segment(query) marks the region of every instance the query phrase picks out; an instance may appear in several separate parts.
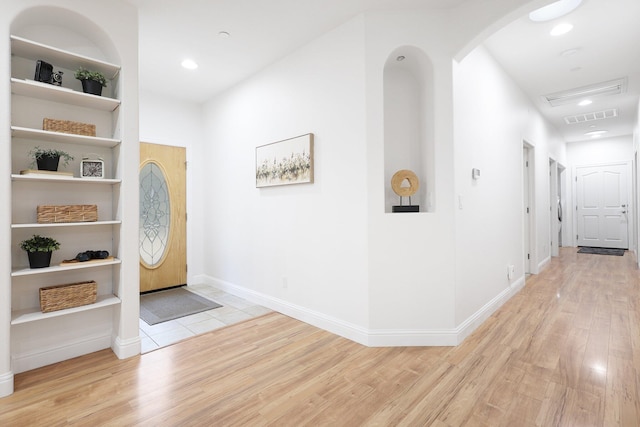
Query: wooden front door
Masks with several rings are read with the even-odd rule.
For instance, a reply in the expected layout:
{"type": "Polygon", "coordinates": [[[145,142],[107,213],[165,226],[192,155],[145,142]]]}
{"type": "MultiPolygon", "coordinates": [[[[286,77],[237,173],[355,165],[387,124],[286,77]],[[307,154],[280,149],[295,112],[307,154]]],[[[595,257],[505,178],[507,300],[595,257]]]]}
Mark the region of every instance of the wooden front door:
{"type": "Polygon", "coordinates": [[[140,205],[139,242],[140,264],[140,292],[155,290],[186,284],[186,148],[146,143],[140,143],[140,205]]]}

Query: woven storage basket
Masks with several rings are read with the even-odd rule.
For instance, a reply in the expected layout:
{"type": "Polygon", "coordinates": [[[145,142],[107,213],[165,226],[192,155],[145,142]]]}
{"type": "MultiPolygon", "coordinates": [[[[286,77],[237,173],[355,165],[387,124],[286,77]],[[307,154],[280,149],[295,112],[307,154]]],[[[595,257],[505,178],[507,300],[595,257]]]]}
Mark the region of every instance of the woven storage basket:
{"type": "Polygon", "coordinates": [[[45,287],[40,289],[40,309],[44,313],[95,303],[97,298],[97,283],[94,281],[81,282],[45,287]]]}
{"type": "Polygon", "coordinates": [[[57,223],[80,222],[92,222],[97,221],[98,217],[97,209],[97,205],[39,205],[37,208],[37,223],[57,223]]]}
{"type": "Polygon", "coordinates": [[[43,130],[64,133],[74,134],[88,136],[96,136],[96,132],[95,125],[65,120],[59,120],[47,118],[43,118],[43,130]]]}

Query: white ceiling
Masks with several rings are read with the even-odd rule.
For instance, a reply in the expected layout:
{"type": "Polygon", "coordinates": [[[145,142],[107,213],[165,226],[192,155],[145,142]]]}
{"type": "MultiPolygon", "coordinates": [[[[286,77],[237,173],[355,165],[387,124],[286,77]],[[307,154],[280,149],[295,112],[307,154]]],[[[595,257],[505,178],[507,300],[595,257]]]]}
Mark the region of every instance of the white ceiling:
{"type": "Polygon", "coordinates": [[[219,92],[235,84],[366,10],[377,9],[414,9],[419,7],[448,8],[462,3],[466,0],[183,0],[127,0],[138,7],[140,28],[139,41],[140,73],[140,85],[143,90],[158,91],[181,98],[202,102],[219,92]],[[185,71],[180,65],[184,58],[192,58],[200,65],[196,71],[185,71]],[[225,38],[217,36],[222,31],[228,32],[231,37],[225,38]]]}
{"type": "Polygon", "coordinates": [[[632,134],[637,115],[638,97],[640,89],[640,0],[583,0],[582,4],[570,14],[546,23],[534,23],[526,17],[519,19],[496,33],[486,42],[486,46],[494,57],[529,96],[543,114],[556,126],[567,142],[572,142],[589,139],[584,133],[595,130],[607,130],[606,137],[632,134]],[[581,108],[575,104],[552,107],[543,99],[543,95],[590,85],[624,77],[628,77],[628,86],[625,94],[592,98],[593,104],[581,108]],[[619,117],[584,123],[566,125],[564,116],[601,111],[609,108],[618,108],[619,117]],[[555,38],[549,35],[550,29],[560,22],[570,22],[574,27],[573,31],[555,38]],[[578,49],[577,53],[566,57],[560,54],[570,49],[578,49]]]}
{"type": "MultiPolygon", "coordinates": [[[[141,89],[201,103],[294,51],[301,46],[364,11],[372,9],[406,9],[423,7],[452,8],[467,0],[182,0],[127,0],[139,8],[140,29],[139,44],[141,89]],[[200,65],[194,72],[183,69],[179,63],[186,58],[192,58],[200,65]],[[228,39],[217,36],[222,30],[230,33],[228,39]]],[[[485,44],[490,52],[568,141],[585,140],[584,132],[596,129],[609,130],[605,136],[628,135],[633,132],[640,86],[640,25],[636,24],[640,16],[640,0],[583,0],[582,5],[569,15],[548,23],[534,23],[523,17],[493,35],[485,44]],[[628,76],[627,94],[594,99],[594,104],[587,107],[568,106],[552,107],[542,101],[542,95],[614,79],[628,76]],[[582,124],[565,125],[563,116],[593,112],[607,108],[619,108],[619,117],[582,124]],[[564,36],[550,37],[548,33],[554,24],[562,20],[570,21],[575,29],[564,36]],[[578,53],[568,57],[559,54],[570,48],[579,48],[578,53]]]]}

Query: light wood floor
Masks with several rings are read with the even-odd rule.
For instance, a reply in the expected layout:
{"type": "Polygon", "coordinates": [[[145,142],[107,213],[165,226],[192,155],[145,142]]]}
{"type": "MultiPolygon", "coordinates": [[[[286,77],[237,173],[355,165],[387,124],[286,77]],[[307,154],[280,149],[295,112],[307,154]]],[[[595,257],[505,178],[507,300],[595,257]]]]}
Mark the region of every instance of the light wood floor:
{"type": "Polygon", "coordinates": [[[276,313],[222,329],[134,358],[120,361],[108,350],[15,376],[15,394],[0,400],[0,425],[33,426],[44,425],[247,426],[262,425],[285,426],[570,426],[640,426],[640,275],[629,252],[623,257],[576,254],[576,249],[566,248],[541,274],[528,279],[525,289],[504,305],[460,346],[447,348],[367,348],[276,313]]]}

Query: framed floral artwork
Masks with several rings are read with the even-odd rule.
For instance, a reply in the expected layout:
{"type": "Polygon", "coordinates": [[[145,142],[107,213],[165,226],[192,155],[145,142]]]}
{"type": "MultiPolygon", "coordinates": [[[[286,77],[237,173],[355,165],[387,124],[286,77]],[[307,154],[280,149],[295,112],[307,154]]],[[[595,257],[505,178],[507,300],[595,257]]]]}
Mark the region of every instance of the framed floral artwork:
{"type": "Polygon", "coordinates": [[[303,135],[257,147],[256,152],[256,188],[264,187],[314,182],[314,135],[310,133],[303,135]]]}

